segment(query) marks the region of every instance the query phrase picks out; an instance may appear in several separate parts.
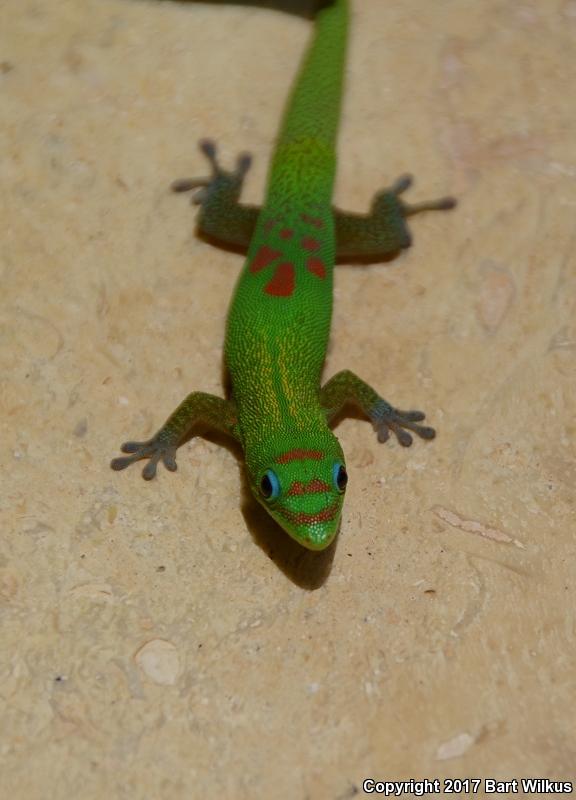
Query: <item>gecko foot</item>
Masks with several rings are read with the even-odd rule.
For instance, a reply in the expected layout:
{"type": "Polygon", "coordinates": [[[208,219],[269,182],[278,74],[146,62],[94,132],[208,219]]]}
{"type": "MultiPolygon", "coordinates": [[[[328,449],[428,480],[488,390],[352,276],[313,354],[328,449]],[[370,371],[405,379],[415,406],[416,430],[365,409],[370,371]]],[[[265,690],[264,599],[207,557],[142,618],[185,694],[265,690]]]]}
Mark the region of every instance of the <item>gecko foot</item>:
{"type": "Polygon", "coordinates": [[[142,477],[146,480],[151,480],[156,476],[158,462],[162,461],[167,470],[173,472],[177,470],[176,455],[177,446],[168,443],[156,435],[149,440],[142,442],[129,441],[121,445],[121,451],[130,455],[116,458],[111,461],[110,465],[113,470],[118,471],[122,470],[138,460],[149,459],[142,472],[142,477]]]}
{"type": "Polygon", "coordinates": [[[413,204],[406,203],[401,196],[413,185],[412,175],[406,174],[399,177],[391,186],[376,193],[373,200],[370,217],[370,224],[376,232],[376,238],[380,240],[380,253],[395,253],[410,246],[412,238],[407,226],[407,219],[412,216],[421,212],[429,210],[433,211],[453,209],[457,201],[451,197],[445,197],[434,200],[413,204]]]}
{"type": "Polygon", "coordinates": [[[448,196],[415,204],[409,204],[404,202],[400,197],[413,183],[413,177],[408,174],[399,177],[388,191],[397,198],[405,218],[424,211],[433,210],[449,210],[456,207],[457,203],[455,198],[448,196]]]}
{"type": "Polygon", "coordinates": [[[382,399],[370,416],[373,426],[377,434],[379,443],[387,441],[391,432],[395,435],[398,441],[402,446],[407,447],[413,443],[413,437],[406,429],[410,430],[421,438],[429,440],[435,438],[436,433],[434,429],[427,426],[423,426],[418,423],[425,419],[425,413],[416,410],[404,411],[392,407],[382,399]]]}
{"type": "Polygon", "coordinates": [[[225,171],[220,165],[217,158],[217,147],[214,141],[208,139],[204,139],[199,142],[199,148],[209,161],[211,168],[211,175],[207,177],[181,179],[174,181],[171,185],[172,191],[179,193],[195,191],[191,199],[192,204],[201,205],[205,203],[214,192],[232,191],[239,194],[244,178],[252,163],[252,156],[248,153],[243,153],[238,156],[235,171],[225,171]]]}

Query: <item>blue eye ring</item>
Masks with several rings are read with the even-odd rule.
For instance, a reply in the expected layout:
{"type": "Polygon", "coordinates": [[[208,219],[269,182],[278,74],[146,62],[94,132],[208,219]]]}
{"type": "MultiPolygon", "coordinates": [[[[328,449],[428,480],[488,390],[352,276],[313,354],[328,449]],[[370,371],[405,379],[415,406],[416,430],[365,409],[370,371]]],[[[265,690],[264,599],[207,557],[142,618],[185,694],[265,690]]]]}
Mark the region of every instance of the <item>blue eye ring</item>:
{"type": "Polygon", "coordinates": [[[269,468],[264,474],[260,482],[260,494],[267,500],[274,500],[280,495],[280,485],[277,475],[269,468]]]}
{"type": "Polygon", "coordinates": [[[333,467],[333,482],[335,486],[340,493],[344,492],[346,488],[348,480],[348,476],[344,464],[340,462],[336,462],[333,467]]]}

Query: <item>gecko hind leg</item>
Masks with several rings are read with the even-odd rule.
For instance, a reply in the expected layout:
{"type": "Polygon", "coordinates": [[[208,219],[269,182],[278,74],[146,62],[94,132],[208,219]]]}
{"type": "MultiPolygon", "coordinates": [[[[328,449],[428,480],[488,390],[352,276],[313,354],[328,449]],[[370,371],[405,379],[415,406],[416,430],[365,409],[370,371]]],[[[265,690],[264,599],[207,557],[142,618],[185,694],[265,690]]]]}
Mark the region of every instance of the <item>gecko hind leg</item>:
{"type": "Polygon", "coordinates": [[[351,214],[336,210],[335,215],[337,238],[337,255],[339,259],[357,259],[375,261],[391,256],[412,245],[412,237],[407,226],[407,218],[425,211],[449,210],[455,207],[457,203],[453,197],[446,197],[414,204],[405,203],[401,196],[413,185],[413,177],[407,174],[399,177],[391,186],[376,193],[368,215],[351,214]]]}
{"type": "Polygon", "coordinates": [[[245,252],[249,245],[255,227],[258,214],[258,208],[238,203],[245,177],[252,163],[252,156],[247,153],[242,153],[237,157],[236,167],[232,172],[222,168],[218,161],[216,144],[210,138],[199,141],[199,148],[208,160],[211,168],[211,174],[206,177],[180,179],[173,182],[170,187],[175,193],[194,192],[191,198],[192,204],[201,206],[197,221],[197,230],[200,235],[227,247],[245,252]]]}
{"type": "Polygon", "coordinates": [[[413,184],[414,180],[411,174],[403,174],[391,186],[376,193],[373,200],[370,215],[371,224],[383,234],[385,243],[389,246],[394,246],[398,249],[403,249],[411,245],[412,238],[407,228],[406,221],[411,216],[426,211],[452,210],[456,205],[456,198],[444,197],[415,204],[410,204],[404,201],[402,196],[413,184]]]}
{"type": "Polygon", "coordinates": [[[237,200],[241,192],[244,178],[252,163],[252,156],[248,153],[241,153],[237,159],[236,169],[232,171],[226,171],[220,166],[217,156],[217,144],[211,139],[201,139],[199,143],[199,148],[209,162],[211,169],[211,175],[207,177],[188,178],[175,180],[171,185],[172,191],[179,193],[195,191],[190,202],[197,205],[201,205],[209,201],[210,196],[216,194],[226,194],[237,200]]]}

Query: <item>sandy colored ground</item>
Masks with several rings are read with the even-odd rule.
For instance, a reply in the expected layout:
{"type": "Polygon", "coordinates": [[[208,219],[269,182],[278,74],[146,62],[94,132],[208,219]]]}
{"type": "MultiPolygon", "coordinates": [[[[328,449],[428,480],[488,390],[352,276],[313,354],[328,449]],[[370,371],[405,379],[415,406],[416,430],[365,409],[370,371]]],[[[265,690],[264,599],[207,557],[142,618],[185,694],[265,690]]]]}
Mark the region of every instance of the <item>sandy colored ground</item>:
{"type": "Polygon", "coordinates": [[[245,198],[258,203],[281,108],[310,27],[304,19],[256,8],[118,0],[7,0],[0,6],[1,60],[0,78],[2,211],[0,379],[2,458],[0,577],[0,797],[15,800],[228,800],[342,800],[362,795],[362,779],[576,777],[575,686],[575,209],[574,64],[576,0],[353,0],[354,22],[336,201],[348,209],[365,210],[374,191],[408,169],[419,176],[411,200],[455,192],[462,202],[457,212],[414,220],[415,248],[390,265],[338,269],[332,344],[325,375],[350,366],[400,406],[423,406],[440,433],[435,443],[378,445],[369,425],[353,418],[337,428],[348,460],[350,483],[339,542],[325,557],[307,554],[289,541],[247,497],[237,452],[199,438],[180,451],[178,472],[146,485],[137,469],[116,475],[107,466],[122,440],[147,437],[191,388],[219,393],[225,311],[242,260],[195,239],[191,207],[166,189],[172,179],[206,171],[194,142],[204,135],[216,137],[229,164],[242,149],[256,155],[245,198]]]}

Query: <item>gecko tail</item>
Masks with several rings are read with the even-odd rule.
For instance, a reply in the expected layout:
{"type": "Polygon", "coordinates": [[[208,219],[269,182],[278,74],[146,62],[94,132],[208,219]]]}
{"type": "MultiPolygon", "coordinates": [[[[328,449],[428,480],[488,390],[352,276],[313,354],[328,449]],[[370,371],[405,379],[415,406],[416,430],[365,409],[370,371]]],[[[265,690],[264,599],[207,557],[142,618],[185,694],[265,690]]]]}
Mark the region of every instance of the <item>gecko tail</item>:
{"type": "Polygon", "coordinates": [[[334,148],[340,119],[349,23],[349,0],[325,0],[319,4],[311,42],[304,56],[287,105],[280,131],[278,145],[282,146],[303,138],[323,140],[324,144],[334,148]]]}

